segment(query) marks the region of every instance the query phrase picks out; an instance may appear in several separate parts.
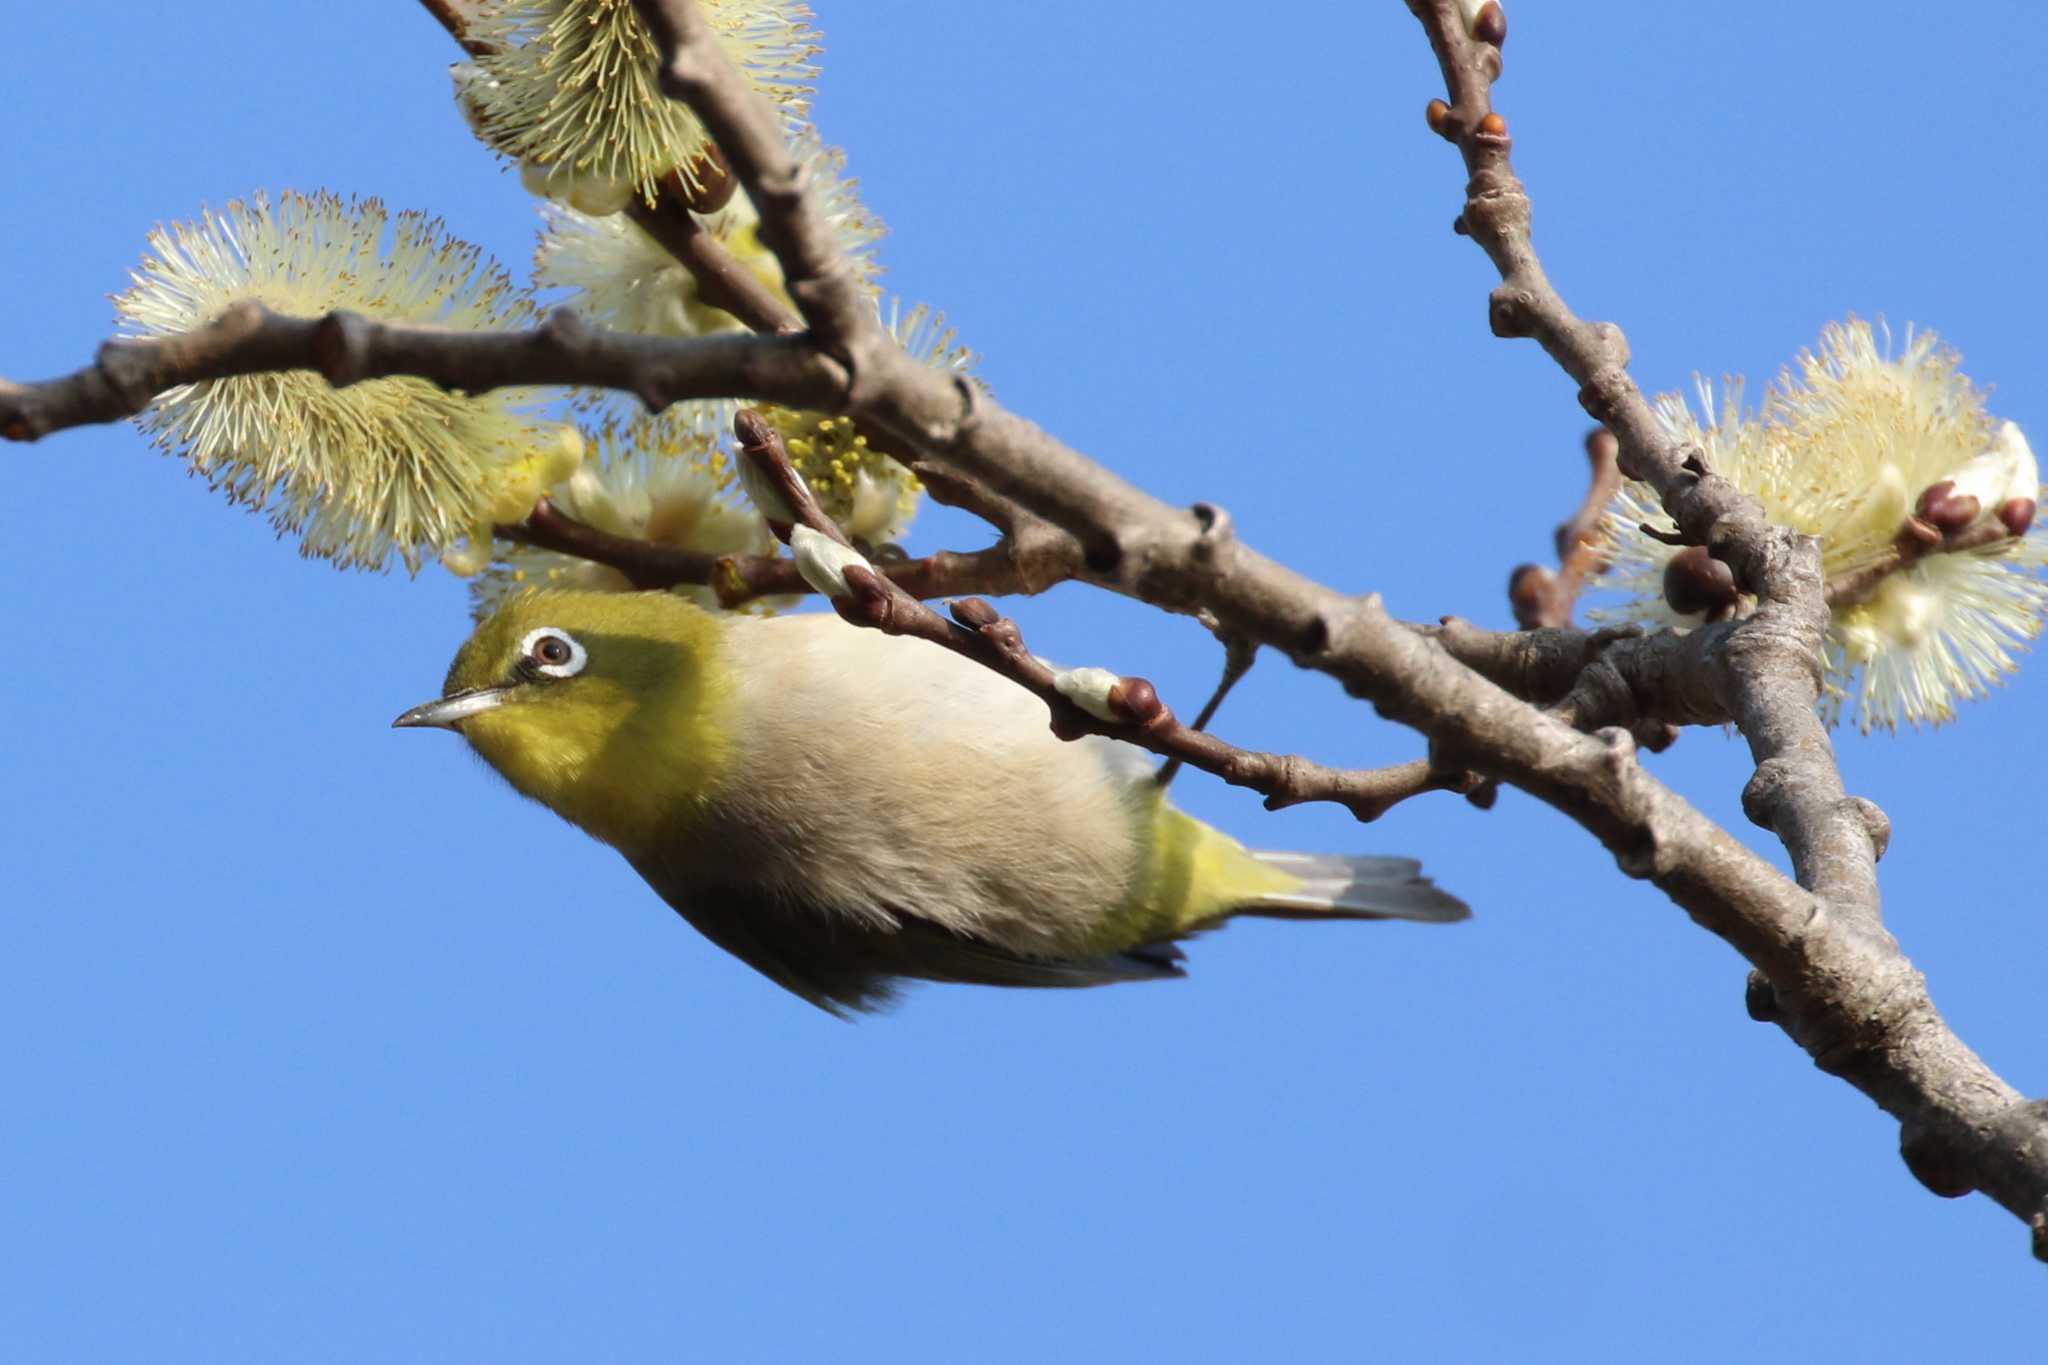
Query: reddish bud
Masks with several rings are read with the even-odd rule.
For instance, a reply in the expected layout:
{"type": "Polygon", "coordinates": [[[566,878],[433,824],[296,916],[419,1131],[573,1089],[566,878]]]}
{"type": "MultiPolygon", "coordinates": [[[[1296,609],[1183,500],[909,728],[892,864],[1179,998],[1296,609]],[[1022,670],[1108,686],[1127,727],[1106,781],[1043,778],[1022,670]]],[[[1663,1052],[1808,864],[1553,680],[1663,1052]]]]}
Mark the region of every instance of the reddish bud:
{"type": "Polygon", "coordinates": [[[1149,681],[1141,677],[1124,677],[1109,689],[1108,698],[1111,707],[1140,724],[1152,723],[1163,715],[1170,718],[1170,713],[1149,681]]]}
{"type": "Polygon", "coordinates": [[[1931,548],[1940,544],[1943,537],[1941,531],[1918,516],[1908,515],[1897,538],[1897,542],[1903,551],[1910,554],[1913,550],[1931,548]]]}
{"type": "Polygon", "coordinates": [[[707,143],[704,150],[685,170],[679,169],[669,175],[669,186],[689,209],[700,214],[715,214],[729,203],[738,187],[738,183],[715,145],[707,143]]]}
{"type": "Polygon", "coordinates": [[[1489,0],[1476,17],[1473,26],[1473,36],[1479,41],[1497,48],[1503,45],[1507,34],[1507,26],[1504,11],[1497,0],[1489,0]]]}
{"type": "Polygon", "coordinates": [[[1424,112],[1430,130],[1448,139],[1452,135],[1449,127],[1451,106],[1442,99],[1431,99],[1424,112]]]}
{"type": "Polygon", "coordinates": [[[954,619],[962,625],[977,630],[995,624],[1000,618],[998,611],[986,600],[976,597],[953,600],[949,605],[950,612],[954,619]]]}
{"type": "Polygon", "coordinates": [[[1694,546],[1682,550],[1667,563],[1663,583],[1665,599],[1673,610],[1683,615],[1703,615],[1714,620],[1733,608],[1738,598],[1732,572],[1727,565],[1713,558],[1704,547],[1694,546]]]}
{"type": "Polygon", "coordinates": [[[1553,574],[1541,565],[1526,563],[1519,566],[1511,573],[1508,589],[1510,606],[1517,623],[1525,629],[1542,625],[1554,584],[1553,574]]]}
{"type": "Polygon", "coordinates": [[[1505,119],[1497,112],[1489,112],[1479,121],[1478,130],[1483,135],[1498,138],[1506,138],[1508,130],[1505,119]]]}
{"type": "Polygon", "coordinates": [[[1981,504],[1974,495],[1956,493],[1954,480],[1944,480],[1928,487],[1919,497],[1915,510],[1917,516],[1945,535],[1960,531],[1976,520],[1981,510],[1981,504]]]}
{"type": "Polygon", "coordinates": [[[2037,505],[2034,499],[2023,497],[2014,497],[2000,504],[1995,513],[2010,534],[2016,537],[2025,535],[2030,527],[2036,512],[2037,505]]]}

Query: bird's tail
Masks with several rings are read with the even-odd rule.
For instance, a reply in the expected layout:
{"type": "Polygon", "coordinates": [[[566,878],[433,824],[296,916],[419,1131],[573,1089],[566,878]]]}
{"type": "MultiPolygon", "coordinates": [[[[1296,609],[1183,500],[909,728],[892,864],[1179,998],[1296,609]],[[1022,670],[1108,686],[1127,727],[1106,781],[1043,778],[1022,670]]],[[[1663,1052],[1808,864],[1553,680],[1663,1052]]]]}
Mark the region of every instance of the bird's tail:
{"type": "Polygon", "coordinates": [[[1231,914],[1275,918],[1316,919],[1320,918],[1399,919],[1427,922],[1451,922],[1468,918],[1471,912],[1463,902],[1442,891],[1421,874],[1419,862],[1404,857],[1349,856],[1251,850],[1251,858],[1293,884],[1282,889],[1261,894],[1233,908],[1231,914]]]}

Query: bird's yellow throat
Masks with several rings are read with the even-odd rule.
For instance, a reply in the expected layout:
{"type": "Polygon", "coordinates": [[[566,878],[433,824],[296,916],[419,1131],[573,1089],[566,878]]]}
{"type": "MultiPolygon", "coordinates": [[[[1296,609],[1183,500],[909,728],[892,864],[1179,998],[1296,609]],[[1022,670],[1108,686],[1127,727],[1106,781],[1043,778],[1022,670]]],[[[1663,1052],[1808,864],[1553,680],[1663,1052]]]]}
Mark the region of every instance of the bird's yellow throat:
{"type": "Polygon", "coordinates": [[[477,752],[518,790],[628,854],[676,832],[730,768],[729,727],[722,721],[732,700],[729,672],[721,667],[722,634],[717,620],[691,604],[668,595],[537,593],[510,603],[458,653],[443,690],[451,696],[475,689],[510,686],[505,703],[463,721],[463,733],[477,752]],[[589,646],[592,666],[573,678],[520,684],[518,641],[548,625],[570,629],[589,646]]]}

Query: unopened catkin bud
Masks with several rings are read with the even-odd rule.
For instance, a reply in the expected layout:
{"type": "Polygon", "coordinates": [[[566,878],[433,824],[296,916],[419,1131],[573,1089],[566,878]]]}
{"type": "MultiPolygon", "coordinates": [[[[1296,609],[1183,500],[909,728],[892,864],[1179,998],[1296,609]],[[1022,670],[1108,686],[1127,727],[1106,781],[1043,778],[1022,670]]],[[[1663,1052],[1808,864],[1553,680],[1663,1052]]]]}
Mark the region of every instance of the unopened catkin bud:
{"type": "Polygon", "coordinates": [[[1095,667],[1055,670],[1053,685],[1060,695],[1076,706],[1101,720],[1120,723],[1128,718],[1112,702],[1112,692],[1123,679],[1109,670],[1095,667]]]}
{"type": "Polygon", "coordinates": [[[1732,572],[1727,565],[1712,557],[1704,547],[1692,546],[1674,555],[1666,567],[1663,582],[1665,600],[1672,610],[1683,615],[1704,615],[1712,619],[1733,608],[1738,599],[1732,572]]]}
{"type": "Polygon", "coordinates": [[[874,573],[871,563],[857,551],[808,526],[797,525],[792,529],[789,542],[800,574],[813,589],[834,600],[853,596],[845,571],[854,566],[874,573]]]}
{"type": "Polygon", "coordinates": [[[1915,512],[1917,516],[1946,535],[1962,530],[1976,520],[1981,510],[1979,499],[1968,493],[1959,493],[1954,480],[1944,480],[1930,486],[1922,492],[1916,503],[1915,512]]]}

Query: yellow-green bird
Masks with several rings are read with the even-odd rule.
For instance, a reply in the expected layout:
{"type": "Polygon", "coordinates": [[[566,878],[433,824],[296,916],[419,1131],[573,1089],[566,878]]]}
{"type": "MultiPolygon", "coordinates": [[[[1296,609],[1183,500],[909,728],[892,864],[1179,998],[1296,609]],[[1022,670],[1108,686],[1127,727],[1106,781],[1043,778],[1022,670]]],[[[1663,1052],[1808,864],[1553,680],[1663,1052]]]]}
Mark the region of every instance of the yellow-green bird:
{"type": "Polygon", "coordinates": [[[1065,743],[1050,733],[1044,703],[991,671],[928,642],[885,636],[822,614],[762,617],[710,613],[672,595],[538,592],[511,598],[458,651],[439,699],[406,711],[393,724],[454,729],[516,789],[619,851],[664,900],[708,938],[796,995],[837,1014],[887,1003],[901,979],[1065,988],[1182,975],[1177,941],[1236,916],[1456,921],[1469,913],[1404,859],[1253,852],[1170,806],[1139,749],[1100,737],[1065,743]]]}

